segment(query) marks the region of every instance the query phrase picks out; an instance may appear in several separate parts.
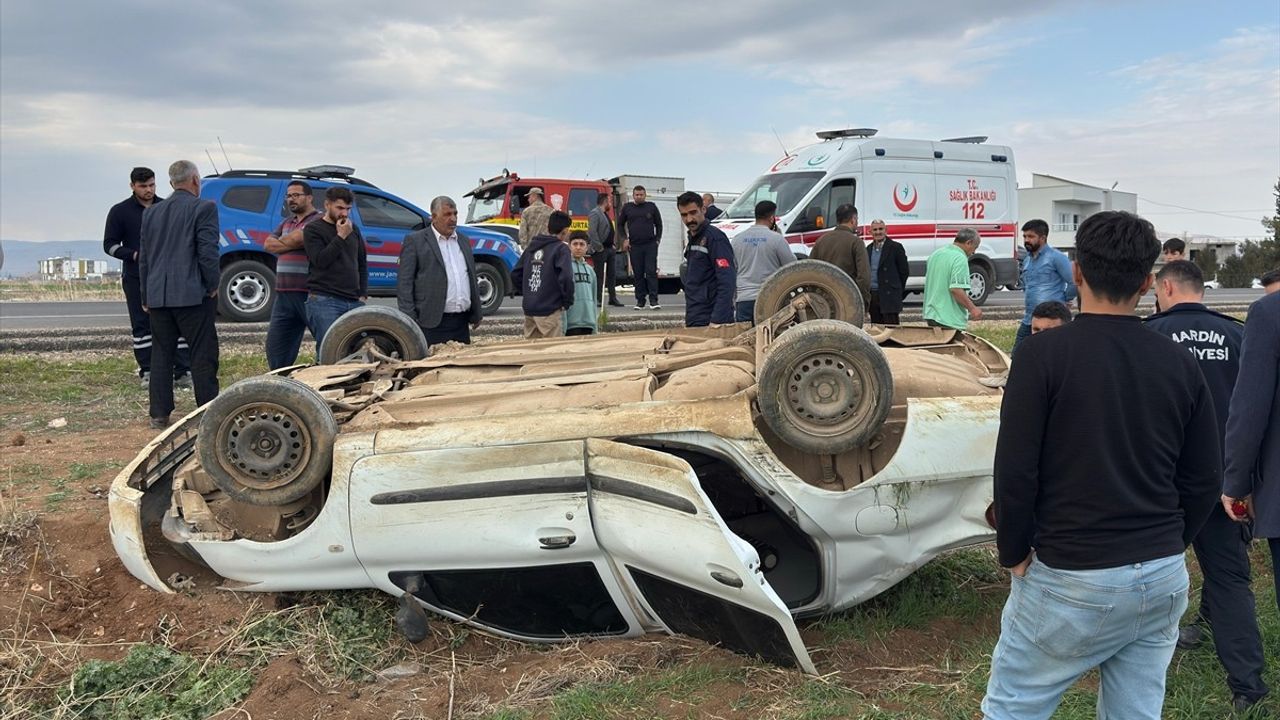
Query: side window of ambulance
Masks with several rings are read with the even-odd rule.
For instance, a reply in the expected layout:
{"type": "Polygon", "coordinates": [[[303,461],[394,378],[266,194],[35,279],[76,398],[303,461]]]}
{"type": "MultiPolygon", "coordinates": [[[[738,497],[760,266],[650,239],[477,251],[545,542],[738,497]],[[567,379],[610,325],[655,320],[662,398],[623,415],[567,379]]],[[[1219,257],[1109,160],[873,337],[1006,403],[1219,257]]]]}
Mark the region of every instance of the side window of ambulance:
{"type": "Polygon", "coordinates": [[[832,228],[836,226],[835,211],[841,204],[853,203],[855,184],[854,179],[839,179],[829,183],[813,197],[806,201],[801,212],[788,229],[788,232],[807,232],[832,228]]]}

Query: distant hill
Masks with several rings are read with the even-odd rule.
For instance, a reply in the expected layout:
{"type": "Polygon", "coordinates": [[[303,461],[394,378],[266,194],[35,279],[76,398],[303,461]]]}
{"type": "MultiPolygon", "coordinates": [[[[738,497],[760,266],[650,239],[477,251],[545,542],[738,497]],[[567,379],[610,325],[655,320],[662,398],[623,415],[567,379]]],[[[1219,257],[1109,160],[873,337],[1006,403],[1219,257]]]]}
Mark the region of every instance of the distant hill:
{"type": "Polygon", "coordinates": [[[89,259],[104,259],[108,261],[108,267],[113,270],[120,270],[120,262],[106,255],[103,251],[101,240],[54,241],[40,242],[4,239],[0,241],[0,247],[3,251],[3,265],[0,269],[0,278],[18,278],[38,274],[38,261],[59,256],[89,259]]]}

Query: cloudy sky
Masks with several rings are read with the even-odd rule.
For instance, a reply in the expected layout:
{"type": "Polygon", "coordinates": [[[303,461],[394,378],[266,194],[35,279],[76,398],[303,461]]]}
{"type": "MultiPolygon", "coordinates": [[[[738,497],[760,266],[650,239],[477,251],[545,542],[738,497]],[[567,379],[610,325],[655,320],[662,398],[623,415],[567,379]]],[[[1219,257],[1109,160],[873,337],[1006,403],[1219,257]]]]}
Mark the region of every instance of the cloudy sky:
{"type": "Polygon", "coordinates": [[[350,164],[364,177],[421,205],[441,192],[458,196],[504,167],[525,175],[605,177],[626,173],[685,176],[691,189],[741,190],[783,154],[774,131],[789,149],[812,141],[816,130],[853,126],[879,127],[882,136],[932,138],[979,134],[1013,147],[1022,185],[1034,171],[1139,193],[1139,209],[1163,231],[1258,237],[1280,169],[1280,13],[1274,0],[1215,3],[1174,1],[1130,2],[834,2],[738,0],[672,3],[545,0],[534,2],[220,2],[175,4],[156,0],[4,0],[0,5],[0,238],[27,240],[98,239],[107,207],[128,195],[128,168],[142,164],[162,171],[175,158],[193,159],[208,173],[207,148],[224,170],[218,136],[236,168],[289,169],[320,163],[350,164]]]}

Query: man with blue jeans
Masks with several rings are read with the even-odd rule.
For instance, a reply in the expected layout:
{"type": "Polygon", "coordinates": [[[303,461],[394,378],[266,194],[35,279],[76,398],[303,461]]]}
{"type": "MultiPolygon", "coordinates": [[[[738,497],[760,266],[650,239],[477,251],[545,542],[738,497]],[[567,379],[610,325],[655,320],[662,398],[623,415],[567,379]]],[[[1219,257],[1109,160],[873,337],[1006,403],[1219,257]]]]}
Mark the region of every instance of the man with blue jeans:
{"type": "Polygon", "coordinates": [[[1027,253],[1023,260],[1021,270],[1024,288],[1025,313],[1016,335],[1012,352],[1016,353],[1021,342],[1030,336],[1033,310],[1042,303],[1050,301],[1060,302],[1068,306],[1077,296],[1077,289],[1072,277],[1071,262],[1064,253],[1048,245],[1047,238],[1050,229],[1044,220],[1034,219],[1022,225],[1022,235],[1027,253]]]}
{"type": "Polygon", "coordinates": [[[350,211],[355,197],[346,187],[336,186],[328,189],[325,195],[325,213],[320,219],[307,225],[303,232],[303,240],[310,268],[307,284],[309,295],[307,302],[307,320],[316,342],[317,353],[330,326],[343,314],[364,304],[367,294],[367,258],[365,246],[360,232],[350,220],[350,211]]]}
{"type": "Polygon", "coordinates": [[[277,254],[275,290],[276,294],[266,338],[266,351],[269,369],[273,370],[292,365],[296,362],[302,339],[308,328],[306,303],[308,295],[307,285],[309,266],[303,243],[303,228],[321,215],[313,206],[313,190],[307,182],[295,179],[286,186],[285,204],[290,214],[265,241],[264,246],[268,251],[277,254]]]}
{"type": "Polygon", "coordinates": [[[1071,324],[1026,339],[1006,383],[994,465],[995,512],[999,560],[1013,575],[982,711],[990,720],[1033,720],[1051,717],[1066,690],[1091,668],[1099,667],[1098,717],[1114,720],[1157,719],[1161,716],[1167,667],[1173,655],[1180,617],[1187,606],[1188,577],[1183,554],[1218,500],[1222,463],[1212,394],[1193,356],[1168,338],[1147,330],[1134,312],[1139,299],[1153,284],[1150,272],[1160,248],[1152,224],[1130,213],[1107,211],[1090,216],[1079,228],[1073,279],[1080,289],[1082,314],[1071,324]]]}

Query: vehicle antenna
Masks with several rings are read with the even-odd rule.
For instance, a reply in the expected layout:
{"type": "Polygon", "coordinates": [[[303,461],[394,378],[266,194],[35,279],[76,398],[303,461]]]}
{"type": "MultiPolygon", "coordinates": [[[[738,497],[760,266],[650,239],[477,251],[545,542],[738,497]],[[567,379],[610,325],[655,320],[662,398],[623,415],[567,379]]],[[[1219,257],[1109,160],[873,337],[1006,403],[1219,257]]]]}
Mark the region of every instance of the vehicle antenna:
{"type": "Polygon", "coordinates": [[[205,148],[206,154],[210,162],[213,167],[215,174],[221,174],[216,165],[212,157],[207,148],[205,148]]]}
{"type": "Polygon", "coordinates": [[[226,152],[222,142],[220,136],[217,136],[218,142],[228,166],[228,170],[232,170],[232,166],[226,152]]]}
{"type": "Polygon", "coordinates": [[[590,178],[590,172],[594,166],[595,160],[593,159],[592,163],[588,167],[588,169],[584,175],[584,180],[590,178]]]}
{"type": "Polygon", "coordinates": [[[785,145],[781,139],[775,128],[771,124],[770,128],[778,141],[784,152],[784,157],[788,157],[791,153],[787,149],[785,145]]]}

